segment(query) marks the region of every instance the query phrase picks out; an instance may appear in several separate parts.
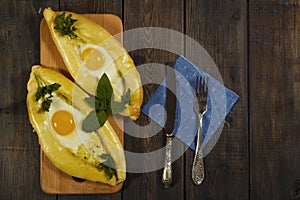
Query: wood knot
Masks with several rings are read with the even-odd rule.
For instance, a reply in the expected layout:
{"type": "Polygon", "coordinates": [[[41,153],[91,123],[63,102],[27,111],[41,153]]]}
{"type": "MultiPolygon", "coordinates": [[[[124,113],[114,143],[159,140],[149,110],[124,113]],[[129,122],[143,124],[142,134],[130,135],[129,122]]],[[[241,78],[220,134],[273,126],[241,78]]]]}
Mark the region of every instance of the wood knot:
{"type": "Polygon", "coordinates": [[[232,16],[234,19],[239,20],[240,18],[240,14],[239,10],[238,10],[234,12],[232,16]]]}
{"type": "Polygon", "coordinates": [[[291,188],[291,199],[294,200],[300,200],[300,179],[297,179],[293,184],[291,188]]]}

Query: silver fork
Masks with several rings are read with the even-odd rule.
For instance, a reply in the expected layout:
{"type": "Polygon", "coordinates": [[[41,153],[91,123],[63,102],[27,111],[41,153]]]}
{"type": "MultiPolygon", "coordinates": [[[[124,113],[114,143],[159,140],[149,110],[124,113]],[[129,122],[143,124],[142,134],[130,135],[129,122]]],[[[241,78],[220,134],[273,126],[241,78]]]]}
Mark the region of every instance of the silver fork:
{"type": "Polygon", "coordinates": [[[197,76],[196,83],[196,97],[194,106],[194,110],[198,113],[198,122],[199,120],[197,139],[196,149],[193,163],[192,168],[192,178],[193,182],[197,185],[200,185],[204,179],[204,165],[202,151],[202,123],[203,117],[207,109],[208,86],[208,79],[204,80],[201,76],[199,81],[197,76]]]}

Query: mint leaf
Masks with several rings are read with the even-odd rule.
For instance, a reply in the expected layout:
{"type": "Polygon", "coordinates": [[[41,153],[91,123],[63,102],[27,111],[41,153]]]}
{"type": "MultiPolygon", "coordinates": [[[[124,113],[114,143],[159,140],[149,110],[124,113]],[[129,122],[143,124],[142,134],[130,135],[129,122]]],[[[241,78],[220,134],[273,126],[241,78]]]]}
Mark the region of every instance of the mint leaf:
{"type": "Polygon", "coordinates": [[[128,89],[125,94],[121,98],[121,102],[117,102],[113,100],[113,99],[112,97],[111,108],[111,112],[112,114],[116,114],[122,111],[126,108],[126,104],[128,104],[130,100],[131,91],[132,90],[128,89]]]}
{"type": "Polygon", "coordinates": [[[121,101],[127,104],[128,102],[129,104],[131,92],[130,88],[128,88],[125,94],[125,96],[124,94],[121,98],[121,101]]]}
{"type": "Polygon", "coordinates": [[[89,105],[93,108],[95,107],[95,98],[91,97],[87,97],[86,99],[85,97],[85,100],[88,104],[89,105]]]}
{"type": "Polygon", "coordinates": [[[97,112],[96,113],[97,117],[100,127],[102,127],[105,123],[108,117],[108,115],[106,111],[102,110],[101,110],[97,112]]]}
{"type": "Polygon", "coordinates": [[[112,114],[116,114],[124,110],[125,108],[125,104],[124,104],[121,102],[112,101],[111,104],[111,112],[112,114]]]}
{"type": "Polygon", "coordinates": [[[107,75],[104,73],[100,79],[98,83],[96,91],[96,95],[95,97],[91,97],[85,98],[85,100],[90,106],[96,108],[84,119],[82,129],[83,130],[87,132],[91,132],[95,131],[105,124],[106,120],[108,119],[108,115],[115,114],[116,114],[122,111],[126,108],[126,104],[129,104],[131,92],[129,88],[121,98],[121,102],[118,102],[114,101],[114,98],[113,89],[109,79],[107,75]]]}
{"type": "Polygon", "coordinates": [[[112,86],[111,85],[110,81],[107,75],[104,73],[100,79],[97,86],[96,95],[99,99],[108,99],[110,100],[112,96],[113,90],[112,86]]]}
{"type": "Polygon", "coordinates": [[[100,127],[100,125],[97,118],[96,111],[94,110],[90,112],[86,117],[83,122],[82,126],[82,130],[86,132],[92,132],[98,130],[100,127]]]}
{"type": "Polygon", "coordinates": [[[97,110],[94,110],[90,112],[83,121],[82,128],[83,131],[88,132],[92,132],[97,130],[102,126],[104,125],[108,117],[107,113],[106,112],[102,110],[98,112],[95,111],[97,110]]]}

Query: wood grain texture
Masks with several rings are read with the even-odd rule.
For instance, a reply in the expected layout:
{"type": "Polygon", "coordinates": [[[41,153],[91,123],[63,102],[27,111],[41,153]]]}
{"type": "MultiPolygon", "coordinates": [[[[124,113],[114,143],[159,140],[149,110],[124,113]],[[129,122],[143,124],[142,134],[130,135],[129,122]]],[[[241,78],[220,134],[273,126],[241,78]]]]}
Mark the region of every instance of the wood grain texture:
{"type": "MultiPolygon", "coordinates": [[[[248,85],[247,80],[247,1],[230,1],[222,0],[198,1],[186,0],[186,34],[197,41],[208,51],[218,68],[223,79],[224,85],[229,88],[238,93],[241,98],[234,107],[230,124],[230,128],[224,126],[222,133],[219,140],[214,148],[208,156],[204,158],[205,172],[205,179],[201,186],[196,186],[192,183],[191,176],[191,168],[194,156],[194,152],[189,150],[186,154],[186,199],[248,199],[249,195],[249,186],[248,179],[249,173],[248,162],[248,133],[247,129],[248,123],[248,111],[247,107],[248,103],[247,90],[248,85]]],[[[190,46],[186,46],[186,54],[193,55],[193,48],[190,46]]]]}
{"type": "MultiPolygon", "coordinates": [[[[168,28],[183,32],[183,17],[184,9],[183,2],[178,0],[154,1],[138,1],[126,0],[124,3],[124,15],[123,19],[124,27],[124,31],[144,27],[161,27],[168,28]]],[[[128,182],[124,185],[123,199],[184,199],[184,175],[183,177],[184,158],[182,157],[173,163],[174,183],[172,187],[168,189],[164,189],[162,182],[162,168],[155,171],[141,174],[128,173],[128,182]]],[[[143,115],[135,125],[130,122],[125,120],[125,128],[129,130],[134,135],[142,135],[145,139],[141,138],[131,137],[127,134],[125,138],[125,148],[132,152],[151,152],[160,149],[165,146],[165,136],[163,131],[157,131],[156,135],[149,138],[149,134],[155,129],[149,125],[150,120],[143,115]]],[[[156,49],[149,49],[145,48],[130,52],[130,54],[136,63],[138,65],[154,63],[164,64],[169,61],[175,61],[177,56],[169,52],[156,49]]],[[[157,85],[152,83],[159,83],[163,80],[164,74],[164,70],[154,70],[150,67],[142,66],[141,78],[143,83],[149,83],[151,84],[144,85],[144,102],[146,103],[152,95],[157,87],[157,85]]],[[[157,37],[150,37],[151,33],[155,33],[154,29],[145,29],[141,40],[134,43],[141,43],[146,46],[150,47],[157,37]]],[[[142,168],[153,165],[150,158],[146,158],[142,161],[137,160],[135,164],[142,168]]],[[[183,41],[174,41],[174,45],[179,44],[183,50],[183,41]]],[[[163,162],[165,152],[164,152],[156,162],[163,162]]],[[[126,40],[125,45],[126,48],[126,40]]]]}
{"type": "MultiPolygon", "coordinates": [[[[4,72],[0,74],[1,91],[0,106],[0,171],[1,175],[0,186],[0,199],[62,199],[66,200],[101,199],[247,199],[255,200],[272,199],[300,199],[300,147],[299,122],[300,110],[299,25],[299,1],[293,0],[278,1],[264,0],[223,1],[219,0],[206,1],[178,0],[172,1],[120,0],[53,0],[49,1],[35,0],[0,0],[0,58],[4,72]],[[194,152],[188,151],[185,156],[174,163],[176,177],[175,185],[166,191],[161,184],[161,170],[148,173],[129,173],[122,191],[114,194],[98,195],[47,195],[39,188],[39,145],[28,121],[25,104],[26,94],[25,86],[32,65],[40,63],[38,34],[42,8],[49,6],[56,10],[69,10],[81,13],[113,13],[122,18],[126,30],[148,26],[157,26],[171,28],[186,33],[205,47],[218,66],[226,86],[237,92],[242,97],[233,109],[231,127],[224,127],[223,132],[216,146],[205,159],[207,173],[204,183],[198,187],[194,186],[190,178],[190,168],[194,152]]],[[[137,152],[150,151],[164,146],[164,138],[162,130],[155,137],[145,140],[125,135],[125,149],[137,152]]],[[[137,64],[156,62],[163,63],[174,60],[177,56],[164,52],[151,49],[145,49],[131,52],[132,57],[137,64]]],[[[153,74],[150,68],[145,68],[142,78],[146,81],[160,80],[164,74],[153,74]]],[[[150,128],[134,128],[130,120],[125,122],[125,129],[133,130],[139,134],[147,136],[150,128]]],[[[145,102],[149,99],[158,86],[148,84],[145,88],[145,102]]],[[[145,127],[150,121],[144,115],[137,123],[145,127]]],[[[143,43],[152,44],[146,31],[143,43]]],[[[147,165],[138,161],[137,165],[147,165]]],[[[186,48],[187,53],[192,49],[186,48]]]]}
{"type": "Polygon", "coordinates": [[[251,84],[250,91],[250,129],[251,155],[250,159],[251,169],[251,199],[271,199],[275,200],[288,199],[300,199],[300,187],[298,183],[300,178],[300,147],[299,105],[298,103],[300,98],[299,93],[299,66],[300,62],[299,57],[299,26],[300,18],[299,13],[300,9],[299,5],[299,1],[285,1],[251,0],[249,10],[249,44],[250,80],[251,84]]]}
{"type": "Polygon", "coordinates": [[[110,14],[114,14],[122,18],[122,10],[123,12],[122,5],[122,1],[118,0],[80,0],[82,1],[74,0],[60,0],[60,9],[74,11],[72,12],[83,13],[97,13],[102,14],[100,13],[110,14]]]}
{"type": "Polygon", "coordinates": [[[11,149],[2,149],[0,152],[0,156],[1,160],[0,165],[0,170],[1,175],[0,184],[0,199],[6,200],[11,199],[21,200],[26,199],[35,199],[56,200],[55,196],[50,196],[45,194],[41,189],[39,185],[39,173],[40,169],[39,164],[39,150],[11,149]]]}
{"type": "MultiPolygon", "coordinates": [[[[2,70],[1,75],[1,94],[3,94],[0,101],[0,116],[2,120],[0,121],[1,130],[11,130],[9,131],[4,131],[2,137],[0,144],[0,148],[15,148],[34,149],[38,148],[37,143],[30,131],[31,127],[27,119],[27,112],[25,104],[26,94],[27,96],[26,85],[28,77],[32,63],[39,63],[39,42],[35,39],[39,32],[39,23],[42,17],[39,12],[39,8],[46,5],[46,3],[33,3],[29,1],[1,1],[0,4],[1,8],[0,15],[1,19],[0,26],[0,55],[2,70]]],[[[57,6],[54,2],[52,3],[47,3],[47,5],[57,6]]]]}
{"type": "Polygon", "coordinates": [[[56,196],[49,196],[43,193],[39,185],[39,146],[36,136],[33,132],[27,116],[27,111],[25,101],[27,93],[26,90],[26,85],[32,65],[39,62],[39,27],[39,23],[42,17],[41,13],[39,13],[40,8],[47,6],[58,7],[58,1],[47,2],[43,1],[21,1],[15,0],[13,1],[0,1],[0,56],[2,72],[0,74],[0,91],[1,95],[0,100],[0,170],[1,177],[0,184],[0,199],[6,200],[9,199],[21,200],[26,199],[36,199],[55,200],[56,196]]]}

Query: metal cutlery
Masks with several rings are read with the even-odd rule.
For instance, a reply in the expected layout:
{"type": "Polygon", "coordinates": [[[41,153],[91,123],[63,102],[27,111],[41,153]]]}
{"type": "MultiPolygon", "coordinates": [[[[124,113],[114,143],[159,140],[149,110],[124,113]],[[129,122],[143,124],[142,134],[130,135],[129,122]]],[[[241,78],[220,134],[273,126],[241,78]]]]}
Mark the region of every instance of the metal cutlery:
{"type": "Polygon", "coordinates": [[[169,188],[172,183],[172,162],[171,155],[172,143],[173,133],[167,134],[169,133],[166,133],[167,137],[166,138],[166,153],[165,157],[163,173],[162,177],[162,181],[164,185],[165,188],[169,188]]]}
{"type": "Polygon", "coordinates": [[[194,106],[194,109],[197,114],[198,112],[198,122],[199,122],[198,126],[197,141],[194,159],[192,167],[192,178],[193,182],[197,185],[200,185],[204,179],[204,165],[202,151],[202,123],[203,117],[207,109],[208,89],[208,79],[204,80],[204,78],[200,76],[200,81],[198,77],[197,76],[196,83],[196,87],[195,91],[196,95],[194,106]]]}
{"type": "MultiPolygon", "coordinates": [[[[166,84],[167,88],[166,95],[166,110],[167,116],[165,125],[166,141],[166,151],[164,163],[164,167],[162,177],[162,181],[164,185],[165,189],[171,186],[172,182],[172,152],[171,153],[172,147],[172,142],[174,135],[173,135],[175,119],[176,103],[176,97],[174,93],[171,91],[175,91],[176,87],[176,83],[174,70],[168,70],[168,67],[166,70],[166,84]]],[[[166,63],[166,65],[173,65],[173,63],[166,63]]]]}

